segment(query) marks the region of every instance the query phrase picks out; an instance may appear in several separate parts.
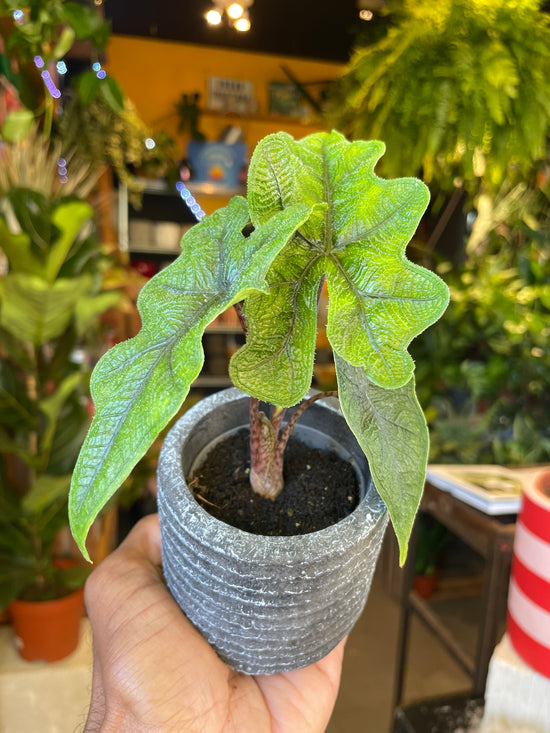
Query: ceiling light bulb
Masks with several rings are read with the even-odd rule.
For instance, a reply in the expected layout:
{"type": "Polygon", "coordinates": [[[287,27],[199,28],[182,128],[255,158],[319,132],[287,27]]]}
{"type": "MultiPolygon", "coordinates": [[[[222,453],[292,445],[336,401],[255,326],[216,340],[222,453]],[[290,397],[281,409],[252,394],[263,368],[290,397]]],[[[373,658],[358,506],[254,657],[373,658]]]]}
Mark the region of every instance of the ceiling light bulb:
{"type": "Polygon", "coordinates": [[[241,32],[245,32],[249,30],[251,26],[250,22],[248,18],[243,16],[236,21],[234,25],[235,29],[241,32]]]}
{"type": "Polygon", "coordinates": [[[227,13],[229,17],[235,20],[241,18],[243,14],[244,10],[243,6],[239,3],[236,2],[231,4],[227,7],[227,13]]]}
{"type": "Polygon", "coordinates": [[[222,16],[220,12],[216,9],[210,9],[205,15],[207,22],[211,25],[219,25],[222,20],[222,16]]]}
{"type": "Polygon", "coordinates": [[[364,9],[360,10],[359,15],[362,20],[369,21],[373,19],[373,15],[374,15],[372,11],[367,9],[364,9]]]}

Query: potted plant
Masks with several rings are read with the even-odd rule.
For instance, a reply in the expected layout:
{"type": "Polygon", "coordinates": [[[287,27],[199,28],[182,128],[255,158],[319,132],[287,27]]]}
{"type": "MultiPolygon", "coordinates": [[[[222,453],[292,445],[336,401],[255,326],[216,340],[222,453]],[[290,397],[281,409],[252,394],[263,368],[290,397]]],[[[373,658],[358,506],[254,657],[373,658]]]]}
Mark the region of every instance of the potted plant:
{"type": "Polygon", "coordinates": [[[417,363],[417,390],[427,415],[431,431],[430,462],[446,463],[536,464],[550,461],[550,426],[548,422],[550,399],[547,388],[550,378],[550,355],[547,348],[550,313],[550,221],[549,190],[523,184],[501,193],[496,199],[492,214],[485,223],[485,236],[471,251],[461,270],[445,275],[451,294],[451,305],[437,325],[417,340],[411,350],[417,363]]]}
{"type": "Polygon", "coordinates": [[[73,183],[83,186],[90,170],[69,164],[69,175],[74,175],[65,195],[58,171],[59,150],[37,132],[24,139],[3,148],[0,176],[0,251],[5,269],[0,281],[0,610],[9,607],[23,658],[53,661],[70,653],[76,645],[83,606],[82,586],[88,571],[84,565],[60,560],[59,533],[67,524],[67,500],[72,470],[90,418],[88,388],[91,354],[96,351],[100,315],[119,301],[119,293],[104,288],[104,272],[109,261],[98,242],[92,220],[92,207],[74,194],[73,183]],[[32,618],[30,631],[37,638],[28,640],[20,614],[32,618]],[[67,606],[70,620],[58,615],[67,606]],[[57,645],[56,632],[62,636],[57,645]]]}
{"type": "Polygon", "coordinates": [[[338,84],[334,86],[326,111],[331,122],[355,138],[383,136],[390,150],[383,163],[384,175],[415,175],[422,169],[424,180],[435,185],[433,190],[450,194],[462,185],[470,195],[495,194],[506,180],[518,181],[530,174],[534,162],[545,160],[550,111],[548,102],[550,58],[550,25],[541,1],[514,3],[504,0],[448,0],[435,4],[427,0],[407,0],[395,8],[395,16],[385,37],[372,44],[358,44],[338,84]]]}
{"type": "Polygon", "coordinates": [[[41,601],[41,612],[69,602],[77,611],[71,640],[58,650],[50,650],[51,635],[42,626],[37,651],[32,651],[23,639],[21,652],[25,658],[55,659],[66,655],[76,645],[79,617],[82,613],[82,592],[71,598],[70,591],[82,588],[87,568],[61,567],[56,560],[56,536],[66,524],[67,501],[71,472],[90,417],[87,409],[88,363],[82,363],[83,347],[89,345],[100,314],[119,300],[118,293],[102,292],[101,268],[104,257],[93,235],[91,206],[78,199],[63,198],[51,201],[37,191],[21,188],[10,190],[0,201],[0,249],[8,259],[9,271],[0,281],[0,448],[3,458],[0,485],[0,609],[19,599],[11,608],[17,635],[21,634],[18,612],[29,612],[28,601],[41,601]]]}
{"type": "Polygon", "coordinates": [[[91,363],[103,349],[101,316],[120,300],[120,281],[107,283],[111,261],[98,241],[92,207],[88,202],[107,161],[122,175],[128,163],[142,161],[148,131],[130,107],[117,82],[103,71],[97,58],[107,43],[110,27],[94,4],[55,0],[31,1],[22,9],[8,0],[0,0],[0,43],[6,55],[0,74],[0,593],[0,612],[9,606],[23,657],[54,660],[69,653],[76,645],[82,606],[82,587],[88,571],[86,567],[65,567],[57,555],[73,552],[68,533],[67,504],[71,473],[90,418],[88,385],[91,363]],[[73,104],[59,105],[67,65],[63,60],[76,42],[87,44],[91,67],[74,78],[73,104]],[[54,626],[31,620],[38,645],[33,651],[24,637],[18,612],[34,612],[47,613],[54,626]],[[70,624],[58,618],[58,612],[67,602],[73,609],[72,633],[67,634],[70,624]],[[105,143],[114,126],[128,147],[105,143]],[[55,628],[66,637],[59,648],[50,648],[55,628]],[[79,124],[88,130],[86,138],[75,131],[79,124]],[[133,157],[126,154],[131,143],[133,157]]]}
{"type": "Polygon", "coordinates": [[[440,523],[428,515],[422,514],[417,529],[418,533],[415,562],[415,573],[413,581],[413,589],[423,598],[429,599],[437,589],[441,573],[439,563],[441,552],[448,537],[448,530],[440,523]]]}
{"type": "MultiPolygon", "coordinates": [[[[137,337],[114,347],[97,364],[91,384],[96,413],[73,475],[69,509],[73,535],[86,557],[86,535],[93,520],[180,405],[203,364],[201,336],[207,325],[231,304],[237,308],[246,331],[246,344],[233,355],[229,373],[236,388],[209,397],[187,412],[170,433],[161,452],[159,468],[159,504],[163,543],[163,567],[170,589],[186,613],[227,662],[248,673],[271,672],[307,665],[327,653],[350,629],[364,605],[384,529],[387,506],[405,559],[408,538],[423,488],[428,448],[427,427],[414,390],[413,363],[406,349],[412,338],[439,317],[448,303],[448,289],[436,275],[408,261],[403,253],[429,200],[423,182],[410,178],[387,181],[376,176],[373,168],[385,150],[382,142],[349,142],[337,132],[313,134],[297,142],[284,132],[268,136],[257,146],[250,164],[247,200],[239,196],[185,234],[179,259],[148,282],[138,300],[143,326],[137,337]],[[329,448],[341,456],[337,474],[351,464],[357,472],[342,503],[347,505],[336,524],[311,526],[297,536],[311,506],[315,512],[322,502],[302,491],[296,503],[281,510],[292,521],[276,536],[231,526],[207,513],[235,496],[231,487],[221,501],[205,491],[201,460],[211,446],[223,451],[229,437],[229,456],[233,456],[235,430],[249,427],[251,458],[246,502],[273,509],[284,495],[283,451],[293,424],[301,414],[297,429],[300,439],[318,452],[302,469],[306,474],[329,448]],[[322,406],[315,393],[297,407],[310,388],[314,357],[318,298],[326,278],[330,297],[326,331],[335,355],[341,411],[322,406]]],[[[322,483],[319,491],[332,497],[335,487],[322,483]]],[[[242,504],[231,521],[238,524],[242,504]]]]}

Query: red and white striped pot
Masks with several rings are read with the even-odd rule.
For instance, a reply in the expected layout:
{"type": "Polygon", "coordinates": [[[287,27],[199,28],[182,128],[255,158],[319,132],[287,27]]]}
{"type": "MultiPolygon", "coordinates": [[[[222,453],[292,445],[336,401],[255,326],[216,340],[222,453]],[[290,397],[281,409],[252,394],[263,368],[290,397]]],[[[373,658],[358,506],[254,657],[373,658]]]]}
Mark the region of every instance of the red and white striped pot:
{"type": "Polygon", "coordinates": [[[514,542],[514,552],[508,602],[508,615],[507,628],[510,639],[517,653],[530,666],[538,672],[550,678],[550,468],[544,468],[534,474],[530,479],[526,479],[524,490],[522,508],[518,517],[514,542]]]}

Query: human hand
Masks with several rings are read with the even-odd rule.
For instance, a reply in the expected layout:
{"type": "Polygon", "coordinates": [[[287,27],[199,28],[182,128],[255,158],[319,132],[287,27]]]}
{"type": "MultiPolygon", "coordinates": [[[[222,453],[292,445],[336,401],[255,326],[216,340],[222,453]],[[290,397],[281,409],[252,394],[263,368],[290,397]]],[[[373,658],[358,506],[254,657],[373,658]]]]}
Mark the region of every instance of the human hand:
{"type": "Polygon", "coordinates": [[[330,654],[315,664],[296,671],[266,676],[248,676],[228,668],[183,614],[169,593],[161,577],[160,529],[157,515],[152,515],[140,521],[120,546],[94,570],[85,586],[85,600],[93,632],[94,652],[92,695],[85,733],[264,733],[319,733],[326,728],[337,696],[345,641],[341,642],[330,654]]]}

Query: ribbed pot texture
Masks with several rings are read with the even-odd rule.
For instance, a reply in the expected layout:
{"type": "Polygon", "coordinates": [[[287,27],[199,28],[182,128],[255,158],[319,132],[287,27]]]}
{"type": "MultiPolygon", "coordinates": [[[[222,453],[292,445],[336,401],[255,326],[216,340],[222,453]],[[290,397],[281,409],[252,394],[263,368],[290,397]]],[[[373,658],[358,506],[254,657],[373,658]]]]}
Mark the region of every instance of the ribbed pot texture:
{"type": "Polygon", "coordinates": [[[158,498],[162,537],[163,570],[170,591],[186,615],[229,666],[249,674],[269,674],[301,668],[322,659],[352,628],[365,606],[387,521],[387,511],[372,482],[365,457],[339,411],[324,401],[314,403],[299,420],[295,434],[308,445],[334,450],[353,464],[359,477],[362,499],[353,513],[336,524],[313,533],[298,536],[274,537],[252,534],[223,523],[206,512],[195,500],[185,481],[192,467],[217,440],[248,424],[248,397],[233,387],[206,398],[185,413],[169,433],[161,451],[158,471],[159,487],[158,498]]]}

